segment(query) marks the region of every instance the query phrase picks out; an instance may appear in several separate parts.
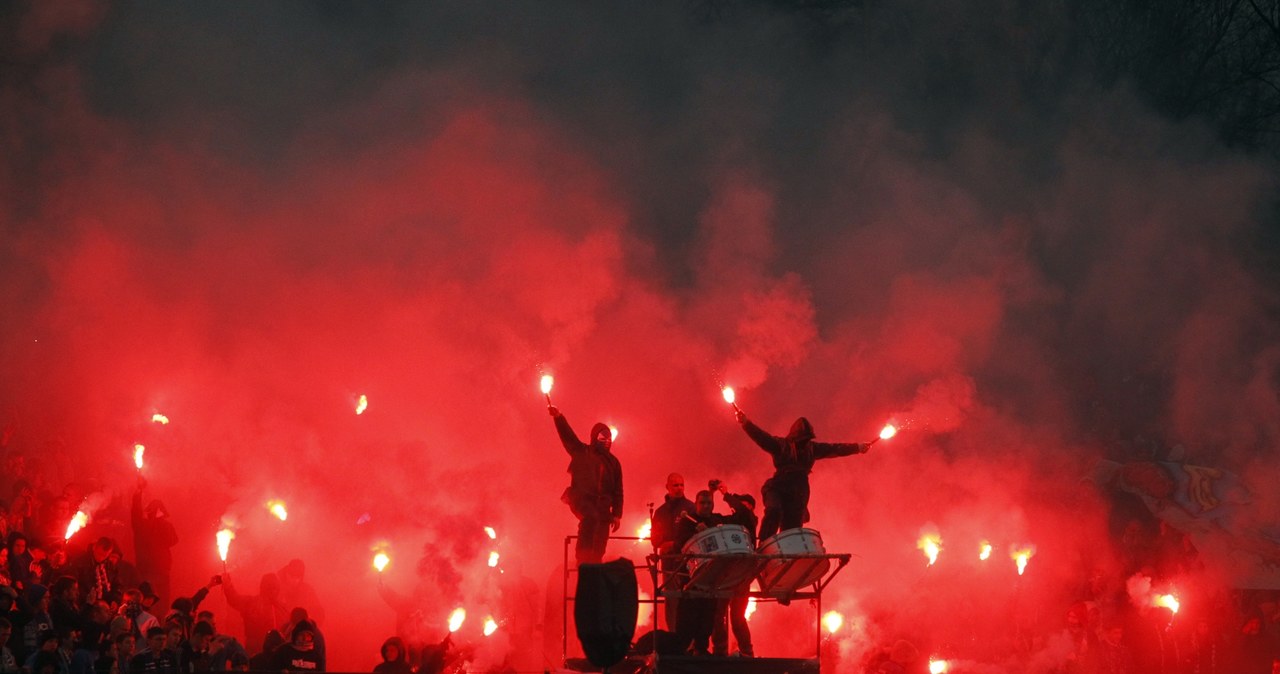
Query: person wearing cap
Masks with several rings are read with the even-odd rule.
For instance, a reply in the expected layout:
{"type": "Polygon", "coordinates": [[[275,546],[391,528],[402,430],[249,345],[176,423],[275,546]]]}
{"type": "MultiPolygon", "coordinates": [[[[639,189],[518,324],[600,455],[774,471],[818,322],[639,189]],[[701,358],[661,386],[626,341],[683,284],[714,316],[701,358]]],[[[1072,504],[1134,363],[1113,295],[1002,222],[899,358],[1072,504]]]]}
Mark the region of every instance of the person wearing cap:
{"type": "Polygon", "coordinates": [[[316,630],[314,624],[307,620],[299,621],[294,627],[291,640],[275,650],[272,660],[272,671],[290,671],[321,672],[325,671],[325,663],[323,653],[316,649],[315,638],[316,630]]]}
{"type": "Polygon", "coordinates": [[[807,519],[810,494],[809,476],[816,460],[867,453],[871,443],[830,443],[814,441],[815,435],[812,424],[804,416],[795,420],[786,436],[773,436],[752,423],[741,410],[736,410],[736,418],[750,438],[763,450],[771,456],[775,469],[775,474],[762,485],[764,512],[758,539],[763,542],[779,531],[801,527],[807,519]]]}
{"type": "Polygon", "coordinates": [[[571,476],[570,485],[561,496],[579,522],[575,556],[579,565],[586,563],[600,563],[603,558],[610,532],[617,531],[620,526],[623,502],[623,481],[620,461],[611,453],[612,431],[605,423],[597,423],[591,428],[590,443],[582,443],[558,408],[549,405],[548,409],[564,449],[571,456],[568,471],[571,476]]]}

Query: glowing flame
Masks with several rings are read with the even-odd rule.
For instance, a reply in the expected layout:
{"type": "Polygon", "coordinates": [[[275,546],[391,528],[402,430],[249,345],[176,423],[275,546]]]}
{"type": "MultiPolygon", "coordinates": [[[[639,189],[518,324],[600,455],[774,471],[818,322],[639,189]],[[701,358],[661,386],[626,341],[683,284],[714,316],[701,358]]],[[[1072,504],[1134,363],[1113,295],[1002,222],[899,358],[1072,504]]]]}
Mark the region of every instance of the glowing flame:
{"type": "Polygon", "coordinates": [[[356,405],[355,412],[357,415],[361,415],[366,410],[368,406],[368,402],[367,395],[361,394],[356,405]]]}
{"type": "Polygon", "coordinates": [[[749,597],[747,605],[744,614],[745,619],[749,620],[756,610],[757,606],[757,601],[756,597],[749,597]]]}
{"type": "Polygon", "coordinates": [[[64,540],[69,540],[72,536],[83,528],[88,523],[88,515],[82,510],[78,510],[71,520],[66,530],[64,540]]]}
{"type": "Polygon", "coordinates": [[[546,374],[541,376],[540,385],[541,392],[545,395],[549,395],[552,389],[554,382],[552,375],[546,374]]]}
{"type": "Polygon", "coordinates": [[[843,616],[838,612],[833,610],[828,612],[823,616],[822,621],[823,625],[830,634],[835,634],[842,627],[844,620],[843,616]]]}
{"type": "Polygon", "coordinates": [[[637,537],[642,540],[646,540],[650,538],[652,526],[652,522],[651,519],[647,519],[644,523],[637,531],[637,537]]]}
{"type": "Polygon", "coordinates": [[[989,559],[992,551],[992,545],[988,542],[985,541],[981,543],[980,548],[979,559],[984,561],[989,559]]]}
{"type": "Polygon", "coordinates": [[[1034,556],[1034,549],[1030,548],[1023,548],[1014,551],[1011,555],[1017,566],[1019,576],[1023,575],[1027,566],[1029,559],[1034,556]]]}
{"type": "Polygon", "coordinates": [[[384,552],[378,552],[373,559],[373,565],[377,572],[382,573],[390,561],[388,555],[384,552]]]}
{"type": "Polygon", "coordinates": [[[722,390],[722,394],[725,402],[731,405],[735,404],[736,400],[735,392],[733,388],[725,386],[722,390]]]}
{"type": "Polygon", "coordinates": [[[886,440],[895,436],[898,430],[893,424],[886,424],[881,431],[879,435],[879,439],[886,440]]]}
{"type": "Polygon", "coordinates": [[[490,551],[488,559],[488,565],[491,569],[498,565],[499,557],[499,553],[496,551],[490,551]]]}
{"type": "Polygon", "coordinates": [[[941,538],[936,534],[925,534],[918,540],[917,545],[918,549],[922,550],[928,559],[928,566],[932,566],[937,561],[941,548],[941,538]]]}
{"type": "Polygon", "coordinates": [[[287,521],[288,514],[284,502],[279,500],[272,500],[267,502],[267,507],[270,512],[281,521],[287,521]]]}
{"type": "Polygon", "coordinates": [[[943,674],[948,671],[948,664],[946,660],[938,660],[930,659],[929,664],[929,668],[930,674],[943,674]]]}
{"type": "Polygon", "coordinates": [[[158,423],[162,425],[166,425],[170,422],[167,416],[159,413],[155,413],[150,420],[154,423],[158,423]]]}
{"type": "Polygon", "coordinates": [[[618,434],[618,430],[615,426],[610,426],[611,442],[616,440],[618,434]]]}
{"type": "Polygon", "coordinates": [[[487,617],[484,623],[483,632],[485,637],[491,636],[498,628],[497,622],[491,617],[487,617]]]}
{"type": "Polygon", "coordinates": [[[459,630],[466,618],[466,610],[460,607],[454,610],[450,615],[448,622],[449,632],[453,633],[459,630]]]}
{"type": "Polygon", "coordinates": [[[133,457],[136,468],[140,471],[143,467],[144,460],[143,458],[145,450],[145,446],[135,443],[133,457]]]}
{"type": "Polygon", "coordinates": [[[1169,608],[1174,614],[1178,613],[1180,606],[1179,600],[1172,594],[1157,595],[1153,600],[1153,605],[1169,608]]]}
{"type": "Polygon", "coordinates": [[[491,539],[496,539],[497,536],[496,531],[493,527],[487,525],[484,529],[485,534],[491,539]]]}
{"type": "Polygon", "coordinates": [[[224,563],[227,559],[229,549],[231,542],[235,537],[235,532],[228,528],[225,528],[220,530],[215,534],[219,557],[224,563]]]}

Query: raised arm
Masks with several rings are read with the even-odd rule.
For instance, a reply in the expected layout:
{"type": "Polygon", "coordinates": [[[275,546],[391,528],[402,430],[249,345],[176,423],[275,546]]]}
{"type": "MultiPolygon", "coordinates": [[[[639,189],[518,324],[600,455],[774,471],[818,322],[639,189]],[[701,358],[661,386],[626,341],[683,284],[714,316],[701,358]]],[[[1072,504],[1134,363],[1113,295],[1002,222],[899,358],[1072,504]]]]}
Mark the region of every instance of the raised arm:
{"type": "Polygon", "coordinates": [[[550,410],[555,426],[563,447],[571,455],[581,450],[584,446],[576,435],[567,421],[557,408],[553,406],[550,410]]]}
{"type": "Polygon", "coordinates": [[[779,451],[781,444],[778,438],[775,437],[763,430],[750,421],[745,416],[740,414],[740,422],[747,435],[762,449],[771,455],[775,454],[779,451]]]}

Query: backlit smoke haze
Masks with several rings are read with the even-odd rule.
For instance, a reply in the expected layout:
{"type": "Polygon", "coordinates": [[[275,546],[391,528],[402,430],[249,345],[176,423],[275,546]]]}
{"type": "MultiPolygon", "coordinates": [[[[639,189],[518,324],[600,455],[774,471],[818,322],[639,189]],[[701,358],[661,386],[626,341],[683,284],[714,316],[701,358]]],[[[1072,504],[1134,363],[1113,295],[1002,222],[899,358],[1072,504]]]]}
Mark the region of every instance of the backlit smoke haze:
{"type": "MultiPolygon", "coordinates": [[[[1267,165],[1221,148],[1206,129],[1160,120],[1122,86],[1094,89],[1076,72],[1046,72],[1029,84],[1036,33],[1000,1],[981,11],[874,2],[838,22],[761,3],[335,5],[156,5],[28,2],[1,9],[0,245],[0,416],[10,447],[50,476],[50,490],[74,479],[126,497],[133,486],[132,444],[145,443],[150,493],[166,502],[178,528],[174,592],[192,591],[220,568],[213,537],[225,515],[237,522],[231,570],[242,589],[299,556],[325,604],[331,669],[368,669],[394,625],[370,563],[376,545],[390,551],[386,582],[409,594],[425,543],[457,569],[467,602],[493,596],[496,580],[484,560],[496,545],[508,576],[527,575],[541,596],[575,522],[559,500],[567,466],[537,385],[543,371],[556,375],[552,398],[581,435],[597,420],[616,425],[627,494],[622,534],[636,531],[674,469],[694,488],[714,477],[756,495],[771,466],[738,428],[718,389],[731,384],[750,419],[778,435],[803,414],[822,440],[869,441],[888,420],[903,430],[865,455],[818,464],[811,507],[829,550],[857,554],[823,600],[855,621],[838,648],[850,658],[884,640],[963,641],[975,611],[1003,617],[1019,602],[1055,606],[1079,568],[1107,567],[1105,503],[1082,480],[1096,458],[1122,459],[1136,435],[1183,446],[1189,460],[1270,476],[1279,414],[1274,284],[1251,252],[1271,185],[1267,165]],[[928,569],[915,541],[931,525],[944,537],[943,561],[928,569]],[[1027,576],[1017,578],[1009,546],[1035,544],[1027,576]],[[262,505],[274,497],[289,504],[288,521],[275,521],[262,505]],[[976,561],[980,540],[996,547],[986,568],[976,561]]],[[[812,648],[805,607],[765,607],[753,621],[760,653],[812,648]]],[[[639,560],[648,547],[614,543],[609,551],[639,560]]],[[[221,628],[240,624],[214,592],[221,628]]]]}

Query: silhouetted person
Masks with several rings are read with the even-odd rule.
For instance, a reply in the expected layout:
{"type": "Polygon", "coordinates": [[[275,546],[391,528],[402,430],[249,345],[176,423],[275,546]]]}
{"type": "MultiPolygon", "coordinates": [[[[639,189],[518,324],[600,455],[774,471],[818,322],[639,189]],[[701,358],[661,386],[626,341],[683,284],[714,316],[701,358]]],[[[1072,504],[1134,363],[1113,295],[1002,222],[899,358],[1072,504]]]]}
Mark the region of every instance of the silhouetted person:
{"type": "Polygon", "coordinates": [[[137,488],[132,500],[131,517],[135,546],[135,554],[139,575],[151,585],[160,603],[170,599],[170,581],[172,565],[172,548],[178,541],[176,530],[168,519],[169,513],[160,500],[152,500],[144,509],[142,504],[144,491],[147,484],[146,479],[139,475],[137,488]]]}
{"type": "Polygon", "coordinates": [[[815,442],[813,427],[805,417],[796,419],[786,437],[770,435],[751,422],[739,409],[735,417],[752,440],[771,456],[775,469],[775,474],[762,485],[764,514],[758,539],[763,542],[779,531],[801,527],[807,519],[807,511],[810,495],[809,475],[816,460],[866,453],[871,443],[831,443],[815,442]]]}
{"type": "Polygon", "coordinates": [[[565,418],[555,406],[548,406],[563,446],[571,458],[568,470],[571,476],[571,483],[561,497],[579,521],[577,545],[574,552],[578,563],[601,563],[604,554],[609,534],[619,528],[623,502],[622,469],[619,461],[611,452],[612,436],[611,429],[603,423],[597,423],[591,428],[590,445],[580,441],[565,418]]]}
{"type": "MultiPolygon", "coordinates": [[[[663,504],[654,511],[651,524],[651,540],[655,553],[659,555],[669,555],[678,554],[682,551],[675,544],[676,523],[684,513],[693,512],[694,503],[685,497],[685,481],[683,476],[677,473],[670,473],[667,478],[665,485],[666,492],[663,504]]],[[[666,597],[663,605],[665,624],[668,631],[674,631],[677,620],[679,598],[673,594],[666,597]]],[[[660,561],[660,567],[664,575],[664,584],[678,565],[674,560],[665,559],[660,561]]]]}
{"type": "Polygon", "coordinates": [[[223,588],[228,605],[240,612],[245,624],[246,647],[252,657],[261,652],[266,635],[285,623],[291,612],[280,601],[280,581],[274,572],[261,576],[259,591],[257,595],[243,595],[238,592],[230,574],[223,574],[223,588]]]}

